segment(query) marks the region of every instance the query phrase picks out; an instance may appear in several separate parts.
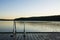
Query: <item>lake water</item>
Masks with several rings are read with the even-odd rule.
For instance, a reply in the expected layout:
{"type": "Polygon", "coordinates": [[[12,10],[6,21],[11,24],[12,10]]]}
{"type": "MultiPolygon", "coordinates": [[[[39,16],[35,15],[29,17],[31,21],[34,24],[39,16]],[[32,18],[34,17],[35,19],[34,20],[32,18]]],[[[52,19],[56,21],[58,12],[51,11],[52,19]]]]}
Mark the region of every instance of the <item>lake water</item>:
{"type": "MultiPolygon", "coordinates": [[[[16,31],[19,32],[23,32],[24,30],[24,23],[25,23],[25,31],[28,32],[60,32],[60,22],[52,22],[54,21],[48,22],[49,21],[45,22],[41,21],[43,22],[39,21],[41,22],[29,22],[25,21],[27,22],[23,22],[17,21],[16,22],[16,31]]],[[[14,22],[12,21],[0,21],[0,32],[13,32],[14,22]]]]}

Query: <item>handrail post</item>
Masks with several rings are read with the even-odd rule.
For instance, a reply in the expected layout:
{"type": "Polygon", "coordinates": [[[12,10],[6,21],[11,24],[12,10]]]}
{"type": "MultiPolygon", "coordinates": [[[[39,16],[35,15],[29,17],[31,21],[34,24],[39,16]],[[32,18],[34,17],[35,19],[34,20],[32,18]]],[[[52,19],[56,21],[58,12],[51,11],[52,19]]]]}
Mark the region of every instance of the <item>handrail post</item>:
{"type": "Polygon", "coordinates": [[[16,40],[16,23],[14,19],[14,23],[13,32],[13,40],[16,40]]]}
{"type": "Polygon", "coordinates": [[[24,40],[25,40],[26,35],[25,28],[25,21],[24,23],[24,40]]]}

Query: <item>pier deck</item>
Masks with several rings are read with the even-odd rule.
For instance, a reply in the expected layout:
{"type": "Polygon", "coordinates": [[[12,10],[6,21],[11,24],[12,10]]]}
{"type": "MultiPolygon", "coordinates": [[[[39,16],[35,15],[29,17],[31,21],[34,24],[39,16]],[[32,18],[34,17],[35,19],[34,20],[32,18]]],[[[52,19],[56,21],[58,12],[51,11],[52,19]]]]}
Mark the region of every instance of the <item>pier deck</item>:
{"type": "MultiPolygon", "coordinates": [[[[39,33],[38,31],[38,33],[34,32],[36,33],[30,32],[32,33],[26,33],[25,37],[24,38],[24,33],[18,33],[16,34],[17,38],[16,36],[17,40],[60,40],[60,32],[55,32],[57,33],[53,32],[53,33],[50,32],[46,33],[48,32],[43,32],[39,33]]],[[[0,33],[0,40],[13,40],[13,37],[10,36],[13,34],[9,33],[11,34],[7,33],[4,34],[0,33]]]]}

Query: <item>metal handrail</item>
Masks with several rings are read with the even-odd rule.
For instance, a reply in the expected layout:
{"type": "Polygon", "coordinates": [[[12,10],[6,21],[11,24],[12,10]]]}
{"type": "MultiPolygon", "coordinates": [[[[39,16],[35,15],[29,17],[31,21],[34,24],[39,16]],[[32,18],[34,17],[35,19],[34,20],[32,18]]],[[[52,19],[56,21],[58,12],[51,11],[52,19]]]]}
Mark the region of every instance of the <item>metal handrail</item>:
{"type": "Polygon", "coordinates": [[[16,40],[16,22],[14,21],[13,33],[13,40],[16,40]]]}
{"type": "Polygon", "coordinates": [[[24,40],[27,40],[25,39],[26,35],[25,26],[25,21],[24,23],[24,33],[23,37],[24,35],[24,40]]]}
{"type": "MultiPolygon", "coordinates": [[[[16,22],[14,21],[13,33],[13,40],[17,40],[16,33],[16,22]]],[[[25,26],[25,22],[23,22],[24,24],[24,31],[23,31],[24,33],[23,38],[24,36],[24,40],[25,40],[26,35],[25,26]]]]}

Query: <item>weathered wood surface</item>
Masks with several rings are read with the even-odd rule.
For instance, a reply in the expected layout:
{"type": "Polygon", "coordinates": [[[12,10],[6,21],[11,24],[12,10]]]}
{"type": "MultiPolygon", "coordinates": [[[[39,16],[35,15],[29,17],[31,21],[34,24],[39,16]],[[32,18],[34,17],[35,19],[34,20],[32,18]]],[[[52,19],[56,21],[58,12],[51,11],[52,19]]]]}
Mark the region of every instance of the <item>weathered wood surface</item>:
{"type": "MultiPolygon", "coordinates": [[[[17,40],[60,40],[60,33],[26,33],[25,38],[23,33],[17,33],[17,40]]],[[[8,34],[4,33],[6,34],[0,34],[0,40],[13,40],[13,37],[9,36],[12,34],[8,34]]]]}

